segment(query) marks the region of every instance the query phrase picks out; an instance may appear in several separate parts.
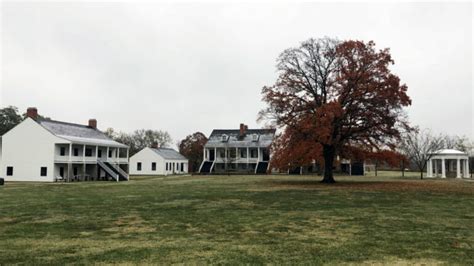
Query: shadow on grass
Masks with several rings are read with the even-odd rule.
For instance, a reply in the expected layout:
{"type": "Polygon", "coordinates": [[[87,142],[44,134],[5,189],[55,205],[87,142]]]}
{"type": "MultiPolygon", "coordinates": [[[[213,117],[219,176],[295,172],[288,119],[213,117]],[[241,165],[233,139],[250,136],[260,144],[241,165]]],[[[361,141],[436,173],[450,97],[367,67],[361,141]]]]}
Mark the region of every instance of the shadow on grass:
{"type": "Polygon", "coordinates": [[[474,184],[457,180],[442,181],[440,180],[401,180],[379,181],[368,181],[344,180],[331,184],[322,183],[318,180],[270,180],[265,182],[265,185],[274,189],[310,189],[333,190],[350,190],[373,191],[388,191],[401,192],[405,191],[436,192],[458,193],[469,194],[474,194],[474,184]]]}

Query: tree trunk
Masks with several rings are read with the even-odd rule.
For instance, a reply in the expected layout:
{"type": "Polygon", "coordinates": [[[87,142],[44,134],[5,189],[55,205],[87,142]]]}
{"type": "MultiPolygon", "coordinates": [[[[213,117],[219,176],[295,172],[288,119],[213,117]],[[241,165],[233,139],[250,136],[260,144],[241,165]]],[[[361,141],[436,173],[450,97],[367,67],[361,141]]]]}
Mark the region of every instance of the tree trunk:
{"type": "Polygon", "coordinates": [[[333,175],[333,165],[335,154],[335,146],[325,145],[323,146],[324,168],[324,175],[323,179],[320,183],[335,183],[335,181],[333,175]]]}
{"type": "Polygon", "coordinates": [[[378,171],[377,173],[378,167],[378,161],[376,161],[375,164],[375,175],[377,178],[378,175],[378,171]]]}
{"type": "Polygon", "coordinates": [[[420,179],[423,179],[423,170],[421,170],[420,173],[420,179]]]}

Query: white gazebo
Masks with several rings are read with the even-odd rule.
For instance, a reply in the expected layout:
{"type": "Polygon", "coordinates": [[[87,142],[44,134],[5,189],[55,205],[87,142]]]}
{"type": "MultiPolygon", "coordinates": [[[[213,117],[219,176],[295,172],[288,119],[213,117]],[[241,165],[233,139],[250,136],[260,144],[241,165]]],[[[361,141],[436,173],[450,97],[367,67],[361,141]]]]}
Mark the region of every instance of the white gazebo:
{"type": "Polygon", "coordinates": [[[456,173],[456,178],[460,178],[462,177],[469,178],[469,158],[468,154],[461,151],[456,150],[452,149],[444,149],[433,152],[431,157],[427,163],[427,177],[437,177],[446,178],[447,173],[456,173]]]}

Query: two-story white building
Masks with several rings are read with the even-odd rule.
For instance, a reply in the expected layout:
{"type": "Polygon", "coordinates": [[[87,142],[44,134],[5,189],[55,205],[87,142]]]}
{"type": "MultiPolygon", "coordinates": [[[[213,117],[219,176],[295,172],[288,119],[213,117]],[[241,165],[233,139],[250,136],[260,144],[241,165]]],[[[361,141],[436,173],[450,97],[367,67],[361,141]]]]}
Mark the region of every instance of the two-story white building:
{"type": "Polygon", "coordinates": [[[200,168],[200,173],[242,173],[265,174],[268,170],[270,158],[270,145],[272,144],[275,134],[275,129],[249,129],[245,124],[240,124],[240,128],[235,130],[233,129],[217,129],[213,130],[207,142],[204,147],[204,158],[200,168]]]}
{"type": "Polygon", "coordinates": [[[2,136],[0,174],[7,181],[33,181],[52,182],[61,180],[66,181],[91,180],[128,180],[128,147],[111,139],[97,128],[97,120],[91,119],[87,125],[82,125],[39,118],[37,108],[28,108],[25,120],[2,136]]]}

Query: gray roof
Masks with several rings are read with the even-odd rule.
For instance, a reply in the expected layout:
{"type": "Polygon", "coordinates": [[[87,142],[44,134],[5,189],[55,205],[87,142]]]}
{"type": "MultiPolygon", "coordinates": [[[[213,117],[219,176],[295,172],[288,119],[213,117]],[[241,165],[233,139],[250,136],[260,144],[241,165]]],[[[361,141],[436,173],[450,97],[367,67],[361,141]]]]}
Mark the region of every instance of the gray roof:
{"type": "Polygon", "coordinates": [[[269,147],[273,141],[274,136],[276,131],[275,129],[247,129],[244,136],[240,136],[240,130],[230,129],[216,129],[212,131],[212,132],[205,147],[244,147],[269,147]],[[224,135],[228,136],[228,140],[224,141],[222,140],[224,135]],[[257,134],[257,141],[254,141],[253,136],[257,134]]]}
{"type": "Polygon", "coordinates": [[[153,151],[165,159],[172,160],[186,160],[188,159],[175,150],[170,148],[149,148],[153,151]]]}
{"type": "Polygon", "coordinates": [[[76,143],[80,143],[96,145],[104,145],[122,147],[129,147],[125,145],[115,141],[99,130],[85,125],[76,124],[46,119],[37,119],[36,122],[53,134],[61,138],[63,138],[76,143]]]}

